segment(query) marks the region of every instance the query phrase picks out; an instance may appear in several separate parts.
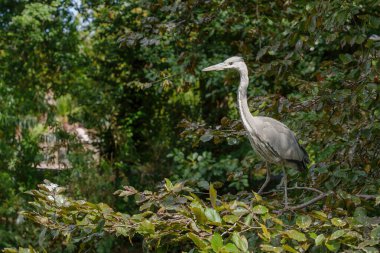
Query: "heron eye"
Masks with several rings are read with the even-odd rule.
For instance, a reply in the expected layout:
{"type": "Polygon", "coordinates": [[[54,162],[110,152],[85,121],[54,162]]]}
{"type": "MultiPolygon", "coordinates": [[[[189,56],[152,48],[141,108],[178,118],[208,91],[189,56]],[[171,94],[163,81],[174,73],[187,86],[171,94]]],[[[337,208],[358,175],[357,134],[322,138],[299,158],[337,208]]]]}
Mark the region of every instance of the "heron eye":
{"type": "Polygon", "coordinates": [[[233,63],[234,62],[229,62],[229,65],[232,65],[233,63]]]}

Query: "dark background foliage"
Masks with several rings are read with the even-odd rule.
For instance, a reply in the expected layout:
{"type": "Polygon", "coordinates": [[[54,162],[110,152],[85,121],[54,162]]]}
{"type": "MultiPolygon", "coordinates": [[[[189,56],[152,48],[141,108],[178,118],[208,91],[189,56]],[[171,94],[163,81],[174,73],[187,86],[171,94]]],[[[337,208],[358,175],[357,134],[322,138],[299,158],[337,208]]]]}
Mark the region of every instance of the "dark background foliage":
{"type": "MultiPolygon", "coordinates": [[[[49,252],[76,252],[80,244],[54,235],[24,219],[18,212],[26,209],[30,199],[24,192],[33,188],[44,179],[66,186],[69,196],[95,202],[103,202],[122,212],[133,213],[139,209],[132,200],[116,199],[111,193],[125,185],[131,185],[140,190],[155,190],[165,177],[174,181],[187,180],[199,191],[209,190],[209,182],[217,182],[219,195],[257,188],[265,174],[265,165],[252,150],[245,138],[236,107],[237,73],[231,72],[205,74],[199,70],[234,55],[243,55],[250,72],[249,102],[252,114],[270,116],[287,124],[296,134],[312,158],[308,175],[290,171],[292,183],[345,194],[377,196],[380,192],[379,149],[380,4],[378,0],[332,1],[112,1],[73,1],[65,0],[43,1],[5,1],[0,2],[0,169],[0,248],[31,245],[49,252]],[[71,146],[69,158],[73,168],[60,171],[37,169],[43,157],[39,145],[42,134],[53,127],[58,138],[71,146]],[[63,130],[66,123],[77,123],[93,131],[99,140],[100,160],[97,164],[76,139],[63,130]],[[56,100],[67,100],[63,107],[48,104],[44,96],[52,90],[56,100]]],[[[351,212],[359,206],[374,216],[380,215],[379,209],[354,197],[341,200],[327,198],[314,209],[343,209],[351,212]]],[[[98,243],[98,252],[120,252],[131,246],[127,241],[106,235],[98,243]]],[[[295,192],[290,196],[295,203],[305,197],[295,192]]]]}

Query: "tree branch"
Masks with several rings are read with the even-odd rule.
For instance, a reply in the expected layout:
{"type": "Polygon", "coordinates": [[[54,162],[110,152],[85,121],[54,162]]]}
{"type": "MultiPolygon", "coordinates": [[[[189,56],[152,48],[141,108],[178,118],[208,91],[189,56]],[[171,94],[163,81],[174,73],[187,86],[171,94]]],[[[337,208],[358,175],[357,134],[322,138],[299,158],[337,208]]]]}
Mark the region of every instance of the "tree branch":
{"type": "Polygon", "coordinates": [[[288,210],[294,210],[304,208],[315,203],[316,202],[328,196],[330,194],[326,193],[323,193],[318,196],[305,203],[299,205],[293,206],[289,206],[285,209],[288,210]]]}

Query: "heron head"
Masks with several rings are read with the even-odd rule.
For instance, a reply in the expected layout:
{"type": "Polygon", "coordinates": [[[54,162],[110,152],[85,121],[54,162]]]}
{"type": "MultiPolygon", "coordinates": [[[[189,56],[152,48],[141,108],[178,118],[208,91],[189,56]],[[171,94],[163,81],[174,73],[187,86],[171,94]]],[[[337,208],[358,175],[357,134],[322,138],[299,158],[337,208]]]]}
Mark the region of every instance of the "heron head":
{"type": "Polygon", "coordinates": [[[217,71],[227,69],[240,69],[244,63],[244,61],[242,57],[236,56],[234,56],[229,58],[223,62],[215,65],[210,66],[206,68],[202,69],[202,71],[217,71]]]}

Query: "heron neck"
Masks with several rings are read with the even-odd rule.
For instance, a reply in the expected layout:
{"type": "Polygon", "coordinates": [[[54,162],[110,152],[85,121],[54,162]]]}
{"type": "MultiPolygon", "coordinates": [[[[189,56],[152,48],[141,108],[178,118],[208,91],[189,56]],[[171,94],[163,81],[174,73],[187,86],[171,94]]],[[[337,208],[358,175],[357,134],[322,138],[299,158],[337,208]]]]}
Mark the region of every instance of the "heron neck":
{"type": "Polygon", "coordinates": [[[251,114],[248,106],[247,95],[247,89],[249,81],[247,68],[246,67],[239,70],[240,74],[240,83],[238,91],[238,107],[239,111],[244,127],[248,130],[250,130],[246,128],[250,126],[247,119],[251,116],[251,114]]]}

